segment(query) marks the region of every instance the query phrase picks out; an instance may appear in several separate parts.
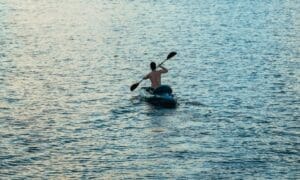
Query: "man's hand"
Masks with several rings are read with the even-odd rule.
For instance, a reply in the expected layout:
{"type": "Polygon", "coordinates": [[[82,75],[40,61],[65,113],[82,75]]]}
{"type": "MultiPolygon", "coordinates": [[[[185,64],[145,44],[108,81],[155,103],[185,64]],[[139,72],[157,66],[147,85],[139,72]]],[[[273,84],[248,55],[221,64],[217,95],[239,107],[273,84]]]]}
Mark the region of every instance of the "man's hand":
{"type": "Polygon", "coordinates": [[[167,69],[161,65],[157,66],[163,69],[159,71],[163,72],[161,73],[167,73],[168,71],[168,69],[167,69]]]}

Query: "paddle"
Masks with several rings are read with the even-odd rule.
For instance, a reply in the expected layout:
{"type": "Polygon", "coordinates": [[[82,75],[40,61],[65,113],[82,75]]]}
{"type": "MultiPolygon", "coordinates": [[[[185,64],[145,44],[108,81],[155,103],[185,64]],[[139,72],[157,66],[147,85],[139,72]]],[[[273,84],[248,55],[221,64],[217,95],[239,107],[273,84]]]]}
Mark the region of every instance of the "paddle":
{"type": "MultiPolygon", "coordinates": [[[[158,65],[159,67],[161,65],[166,61],[170,59],[176,55],[178,53],[174,52],[170,52],[165,60],[158,65]]],[[[135,90],[138,86],[144,79],[141,79],[140,81],[132,85],[131,85],[130,89],[131,91],[135,90]]]]}

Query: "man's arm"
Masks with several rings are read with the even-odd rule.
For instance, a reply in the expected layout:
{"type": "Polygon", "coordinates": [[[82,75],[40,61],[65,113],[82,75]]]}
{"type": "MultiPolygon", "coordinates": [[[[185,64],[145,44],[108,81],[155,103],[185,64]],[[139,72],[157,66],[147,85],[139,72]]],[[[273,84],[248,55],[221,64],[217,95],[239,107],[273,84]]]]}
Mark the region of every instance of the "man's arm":
{"type": "Polygon", "coordinates": [[[146,79],[149,79],[149,74],[148,74],[142,78],[145,80],[146,79]]]}
{"type": "Polygon", "coordinates": [[[161,73],[167,73],[168,71],[168,69],[167,69],[161,65],[158,66],[163,69],[160,70],[161,73]]]}

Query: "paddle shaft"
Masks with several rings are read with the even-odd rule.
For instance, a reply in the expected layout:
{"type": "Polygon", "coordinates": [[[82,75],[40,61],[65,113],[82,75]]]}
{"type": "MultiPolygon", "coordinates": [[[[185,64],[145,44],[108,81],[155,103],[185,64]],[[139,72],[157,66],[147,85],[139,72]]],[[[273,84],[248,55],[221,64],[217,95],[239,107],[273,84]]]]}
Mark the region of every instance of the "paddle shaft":
{"type": "Polygon", "coordinates": [[[162,64],[168,60],[169,59],[166,59],[158,65],[158,67],[162,65],[162,64]]]}

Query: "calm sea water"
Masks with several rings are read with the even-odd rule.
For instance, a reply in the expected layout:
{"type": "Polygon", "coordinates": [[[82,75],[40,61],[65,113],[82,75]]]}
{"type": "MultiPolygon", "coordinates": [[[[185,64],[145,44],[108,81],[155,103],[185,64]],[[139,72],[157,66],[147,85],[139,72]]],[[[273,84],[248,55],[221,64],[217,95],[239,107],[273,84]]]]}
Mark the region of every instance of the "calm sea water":
{"type": "MultiPolygon", "coordinates": [[[[245,0],[241,1],[225,0],[176,0],[172,1],[136,0],[1,0],[0,6],[0,179],[125,179],[129,178],[164,179],[300,179],[300,24],[300,2],[295,0],[245,0]],[[139,99],[138,90],[130,93],[129,86],[140,80],[149,70],[150,61],[161,62],[172,51],[176,51],[178,55],[164,64],[170,71],[163,78],[163,83],[171,85],[178,99],[180,105],[175,109],[165,109],[152,107],[139,99]]],[[[149,82],[145,81],[140,86],[148,86],[149,82]]]]}

